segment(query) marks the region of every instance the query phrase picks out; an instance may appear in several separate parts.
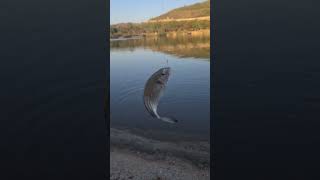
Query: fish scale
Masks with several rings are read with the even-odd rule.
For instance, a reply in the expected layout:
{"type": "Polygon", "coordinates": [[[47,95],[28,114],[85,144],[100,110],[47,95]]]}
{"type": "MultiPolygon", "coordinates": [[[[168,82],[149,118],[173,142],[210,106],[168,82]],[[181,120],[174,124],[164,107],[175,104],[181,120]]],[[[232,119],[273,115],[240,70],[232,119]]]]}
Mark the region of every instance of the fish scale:
{"type": "Polygon", "coordinates": [[[162,95],[164,91],[170,75],[170,67],[165,67],[167,68],[162,68],[157,71],[153,74],[151,76],[147,81],[144,90],[144,104],[147,110],[152,117],[155,118],[159,119],[166,122],[172,123],[176,123],[178,121],[174,118],[168,117],[163,117],[159,115],[158,116],[157,109],[160,98],[162,95]]]}

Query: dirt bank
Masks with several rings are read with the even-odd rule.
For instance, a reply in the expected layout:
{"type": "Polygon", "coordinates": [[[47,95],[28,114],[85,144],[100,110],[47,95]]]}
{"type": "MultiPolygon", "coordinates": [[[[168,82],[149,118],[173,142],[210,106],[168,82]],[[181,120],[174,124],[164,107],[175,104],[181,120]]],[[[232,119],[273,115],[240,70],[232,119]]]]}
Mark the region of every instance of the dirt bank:
{"type": "Polygon", "coordinates": [[[161,180],[206,180],[210,179],[210,172],[209,163],[210,159],[209,144],[205,142],[166,142],[150,139],[136,135],[124,130],[111,129],[110,138],[111,142],[110,157],[110,180],[125,179],[150,180],[154,179],[161,180]]]}

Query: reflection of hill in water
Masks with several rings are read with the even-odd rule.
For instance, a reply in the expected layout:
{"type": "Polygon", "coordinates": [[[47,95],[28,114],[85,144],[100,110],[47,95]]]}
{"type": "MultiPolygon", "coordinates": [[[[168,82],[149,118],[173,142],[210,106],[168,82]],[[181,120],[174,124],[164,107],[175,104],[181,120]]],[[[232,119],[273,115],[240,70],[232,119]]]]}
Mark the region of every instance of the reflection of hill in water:
{"type": "Polygon", "coordinates": [[[153,38],[130,39],[124,40],[116,40],[110,42],[110,46],[112,51],[117,50],[129,50],[133,51],[136,48],[142,48],[151,49],[151,50],[173,55],[180,57],[186,57],[201,58],[210,59],[210,37],[179,37],[173,38],[163,37],[159,38],[158,36],[153,38]]]}

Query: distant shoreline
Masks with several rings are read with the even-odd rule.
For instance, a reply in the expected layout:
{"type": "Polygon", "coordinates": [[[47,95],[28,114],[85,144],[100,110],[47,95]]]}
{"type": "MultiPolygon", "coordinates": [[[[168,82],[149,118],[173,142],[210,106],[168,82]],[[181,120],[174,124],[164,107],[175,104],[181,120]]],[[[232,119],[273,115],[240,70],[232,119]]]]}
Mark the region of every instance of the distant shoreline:
{"type": "Polygon", "coordinates": [[[133,35],[118,35],[110,36],[110,40],[114,41],[117,40],[137,39],[143,38],[154,37],[162,37],[160,36],[169,37],[174,37],[172,38],[179,36],[189,36],[193,37],[198,36],[204,36],[209,37],[210,35],[210,29],[200,29],[202,30],[197,30],[187,31],[189,30],[181,31],[173,31],[162,33],[157,32],[151,33],[145,33],[133,35]]]}
{"type": "Polygon", "coordinates": [[[110,38],[110,41],[120,41],[125,40],[136,39],[140,39],[144,37],[142,36],[132,36],[128,37],[124,37],[110,38]]]}

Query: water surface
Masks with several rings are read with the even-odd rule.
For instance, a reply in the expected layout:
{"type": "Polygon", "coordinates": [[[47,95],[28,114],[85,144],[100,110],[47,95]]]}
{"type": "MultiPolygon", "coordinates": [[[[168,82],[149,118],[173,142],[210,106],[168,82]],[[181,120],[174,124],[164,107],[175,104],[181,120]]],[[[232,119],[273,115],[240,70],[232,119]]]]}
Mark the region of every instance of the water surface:
{"type": "Polygon", "coordinates": [[[163,139],[180,140],[184,137],[189,139],[205,140],[209,140],[210,124],[210,57],[210,41],[208,37],[191,37],[187,38],[174,38],[132,39],[115,41],[111,41],[110,85],[111,95],[110,106],[111,104],[111,127],[126,128],[141,133],[145,135],[163,139]],[[171,124],[152,118],[145,109],[143,101],[143,93],[145,84],[151,75],[162,67],[171,67],[171,74],[166,88],[164,94],[160,100],[158,108],[158,113],[162,116],[173,116],[180,121],[176,124],[171,124]]]}

